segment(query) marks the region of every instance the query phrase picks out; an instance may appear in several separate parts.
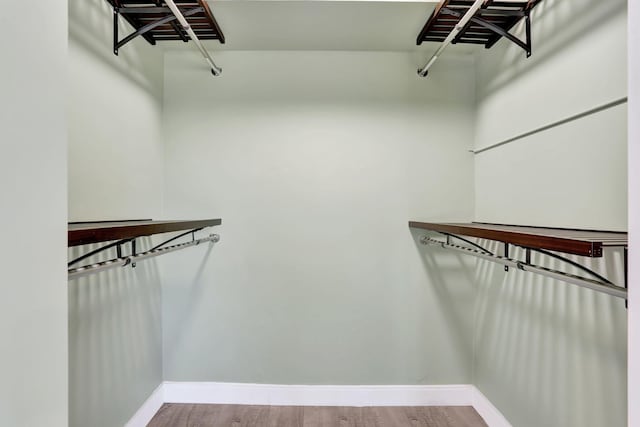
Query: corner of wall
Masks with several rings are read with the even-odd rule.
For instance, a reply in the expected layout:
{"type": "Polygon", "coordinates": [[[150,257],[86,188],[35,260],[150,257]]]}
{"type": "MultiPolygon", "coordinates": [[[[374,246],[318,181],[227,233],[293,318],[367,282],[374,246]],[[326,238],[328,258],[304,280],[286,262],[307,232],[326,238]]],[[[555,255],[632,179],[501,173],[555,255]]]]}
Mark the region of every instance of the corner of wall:
{"type": "MultiPolygon", "coordinates": [[[[628,139],[629,161],[628,191],[629,197],[629,260],[640,259],[640,123],[638,119],[640,115],[640,42],[640,3],[636,0],[629,0],[628,35],[629,44],[628,48],[629,64],[629,110],[628,114],[629,134],[628,139]]],[[[640,264],[632,261],[629,265],[628,338],[628,426],[640,426],[640,406],[636,403],[640,401],[640,264]]]]}
{"type": "MultiPolygon", "coordinates": [[[[69,132],[68,167],[68,201],[69,219],[75,221],[158,218],[163,212],[164,146],[162,139],[162,119],[164,76],[164,53],[161,47],[149,45],[143,38],[135,39],[120,49],[118,57],[113,54],[113,14],[109,2],[102,0],[69,0],[68,25],[70,87],[68,93],[69,132]]],[[[70,426],[96,425],[95,419],[106,425],[122,424],[163,378],[162,367],[161,292],[159,266],[154,260],[147,260],[136,268],[102,273],[68,282],[70,426]]],[[[143,248],[152,247],[151,238],[141,238],[138,244],[143,248]]],[[[93,248],[77,247],[69,250],[71,256],[93,248]]],[[[121,19],[123,34],[131,28],[121,19]]]]}

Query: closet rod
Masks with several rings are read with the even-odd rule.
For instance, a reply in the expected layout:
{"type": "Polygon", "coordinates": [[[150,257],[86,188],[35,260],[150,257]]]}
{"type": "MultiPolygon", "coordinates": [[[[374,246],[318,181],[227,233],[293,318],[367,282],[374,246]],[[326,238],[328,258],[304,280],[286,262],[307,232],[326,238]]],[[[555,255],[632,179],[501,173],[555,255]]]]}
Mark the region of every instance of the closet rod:
{"type": "Polygon", "coordinates": [[[452,31],[442,43],[438,49],[429,60],[424,67],[418,69],[418,75],[422,77],[426,77],[431,67],[446,48],[466,26],[468,22],[472,19],[478,10],[482,7],[486,0],[476,0],[456,25],[452,31]]]}
{"type": "Polygon", "coordinates": [[[193,246],[208,242],[217,243],[221,237],[217,234],[211,234],[209,236],[195,240],[189,242],[151,250],[139,254],[126,257],[118,258],[68,270],[68,278],[69,280],[117,267],[124,267],[128,265],[135,266],[136,262],[193,246]]]}
{"type": "Polygon", "coordinates": [[[419,241],[426,246],[428,244],[440,246],[445,249],[450,249],[503,265],[553,278],[606,294],[625,299],[627,299],[627,289],[592,279],[574,275],[556,270],[538,266],[509,258],[492,255],[487,254],[477,250],[456,245],[431,238],[427,236],[423,236],[419,241]]]}
{"type": "Polygon", "coordinates": [[[176,5],[174,0],[165,0],[165,2],[177,19],[183,28],[187,33],[191,39],[196,45],[202,54],[207,63],[211,67],[211,71],[214,76],[218,76],[222,74],[222,69],[216,65],[206,49],[189,24],[184,16],[176,5]]]}
{"type": "Polygon", "coordinates": [[[628,102],[628,98],[626,96],[610,102],[568,117],[520,134],[505,140],[473,150],[468,150],[473,154],[478,154],[510,143],[536,134],[568,123],[606,110],[628,102]]]}

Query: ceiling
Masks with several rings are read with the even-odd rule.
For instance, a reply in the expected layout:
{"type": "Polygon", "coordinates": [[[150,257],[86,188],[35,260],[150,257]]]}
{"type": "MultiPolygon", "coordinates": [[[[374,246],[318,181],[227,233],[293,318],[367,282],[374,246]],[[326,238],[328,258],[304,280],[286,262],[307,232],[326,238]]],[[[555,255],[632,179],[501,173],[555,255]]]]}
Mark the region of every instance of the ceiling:
{"type": "MultiPolygon", "coordinates": [[[[437,43],[425,43],[420,47],[416,46],[416,38],[438,1],[399,1],[283,0],[208,0],[210,7],[226,38],[226,44],[222,45],[217,42],[206,42],[207,46],[213,52],[221,50],[329,50],[422,51],[429,52],[438,47],[437,43]]],[[[455,51],[467,53],[471,50],[468,46],[456,46],[455,51]]],[[[180,42],[167,42],[169,49],[182,47],[180,42]]]]}

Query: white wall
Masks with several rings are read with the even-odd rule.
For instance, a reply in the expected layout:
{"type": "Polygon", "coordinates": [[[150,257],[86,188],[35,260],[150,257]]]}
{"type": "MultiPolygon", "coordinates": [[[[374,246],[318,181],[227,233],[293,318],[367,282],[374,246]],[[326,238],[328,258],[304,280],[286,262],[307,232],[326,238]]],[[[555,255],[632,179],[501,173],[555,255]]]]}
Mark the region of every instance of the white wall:
{"type": "MultiPolygon", "coordinates": [[[[486,147],[625,97],[626,91],[626,2],[619,0],[603,2],[591,0],[543,1],[533,12],[533,33],[534,55],[526,60],[523,51],[503,40],[492,50],[481,54],[479,63],[476,149],[486,147]]],[[[476,220],[488,222],[579,228],[626,230],[626,105],[623,104],[481,153],[476,156],[476,220]]]]}
{"type": "MultiPolygon", "coordinates": [[[[503,272],[502,268],[479,262],[475,275],[479,288],[476,317],[474,382],[514,425],[521,427],[626,426],[626,342],[627,314],[623,301],[564,283],[517,271],[503,272]]],[[[534,55],[528,60],[520,49],[503,41],[492,50],[479,56],[478,101],[476,148],[483,148],[605,104],[623,99],[626,95],[626,5],[624,1],[563,0],[542,2],[533,13],[534,55]]],[[[618,105],[535,134],[482,152],[475,156],[476,221],[574,228],[627,230],[627,107],[623,101],[618,105]]],[[[619,284],[623,283],[623,256],[621,250],[607,251],[605,259],[571,258],[599,272],[619,284]]],[[[535,262],[558,269],[566,269],[561,263],[536,258],[535,262]]]]}
{"type": "Polygon", "coordinates": [[[628,402],[629,414],[628,425],[634,427],[640,425],[640,406],[636,404],[640,399],[640,289],[640,263],[632,261],[640,259],[640,123],[637,119],[640,115],[640,62],[640,28],[637,23],[640,22],[640,6],[637,1],[629,0],[629,7],[629,126],[629,229],[630,237],[629,260],[629,327],[629,356],[628,377],[629,389],[628,402]]]}
{"type": "MultiPolygon", "coordinates": [[[[497,44],[494,49],[480,52],[478,66],[478,123],[476,133],[476,148],[484,147],[623,97],[627,96],[626,71],[626,2],[619,0],[601,2],[594,0],[545,0],[536,7],[532,15],[533,31],[533,55],[527,59],[523,50],[504,39],[497,44]]],[[[523,37],[523,26],[518,26],[515,31],[519,37],[523,37]]]]}
{"type": "MultiPolygon", "coordinates": [[[[68,171],[69,175],[69,219],[73,221],[154,218],[162,217],[163,148],[160,125],[162,108],[163,54],[161,47],[151,47],[142,38],[124,46],[117,57],[112,53],[112,9],[104,0],[69,0],[69,59],[70,86],[68,95],[69,127],[68,171]]],[[[147,260],[132,268],[113,270],[69,281],[68,289],[70,410],[69,425],[73,427],[110,427],[123,425],[162,381],[161,310],[160,278],[155,260],[147,260]]],[[[91,245],[69,249],[69,259],[74,258],[101,245],[91,245]]],[[[140,250],[152,245],[149,238],[138,240],[140,250]]],[[[101,259],[115,256],[114,251],[100,255],[101,259]]],[[[123,24],[121,34],[131,30],[123,24]]]]}
{"type": "MultiPolygon", "coordinates": [[[[121,48],[118,56],[114,55],[112,46],[113,28],[112,9],[105,0],[70,0],[69,5],[69,51],[71,88],[69,94],[69,221],[157,218],[161,211],[163,171],[162,142],[160,123],[162,106],[163,54],[161,47],[153,47],[140,38],[121,48]]],[[[121,34],[128,34],[130,27],[121,19],[121,34]]]]}
{"type": "Polygon", "coordinates": [[[174,218],[222,217],[221,242],[212,249],[200,248],[172,254],[162,258],[163,276],[164,363],[166,380],[312,384],[417,384],[468,383],[471,379],[471,327],[474,286],[461,259],[419,248],[407,225],[408,219],[471,219],[472,209],[472,160],[468,150],[472,136],[474,79],[471,58],[463,57],[447,62],[426,81],[415,76],[420,59],[403,53],[363,52],[222,52],[216,57],[224,69],[222,78],[213,78],[193,51],[169,52],[165,60],[166,212],[174,218]],[[447,271],[433,268],[440,261],[447,271]]]}
{"type": "Polygon", "coordinates": [[[67,357],[65,245],[66,237],[66,150],[65,90],[67,82],[66,63],[66,1],[59,1],[53,8],[38,2],[3,2],[0,25],[6,33],[0,42],[3,57],[0,84],[0,127],[2,134],[0,145],[0,193],[2,197],[0,212],[0,230],[3,240],[0,250],[0,267],[2,274],[0,281],[0,336],[2,340],[0,355],[0,426],[27,427],[45,425],[55,427],[67,427],[67,357]],[[23,20],[15,17],[28,17],[29,25],[25,26],[23,20]]]}
{"type": "Polygon", "coordinates": [[[626,142],[627,138],[627,108],[623,104],[563,125],[476,155],[476,220],[483,222],[562,227],[581,229],[601,229],[625,231],[627,226],[626,198],[627,194],[626,142]]]}
{"type": "MultiPolygon", "coordinates": [[[[550,426],[557,427],[573,427],[626,426],[627,400],[626,386],[627,314],[623,300],[565,283],[526,272],[511,270],[505,273],[501,266],[485,261],[477,264],[476,283],[479,289],[476,315],[474,383],[508,419],[512,425],[520,427],[550,426]]],[[[619,284],[623,283],[623,257],[621,251],[607,251],[606,261],[572,256],[568,257],[619,284]]],[[[533,263],[575,274],[584,274],[559,262],[534,256],[533,263]]],[[[499,253],[502,249],[498,244],[485,242],[489,248],[499,253]]],[[[510,255],[523,259],[523,250],[512,250],[510,255]]]]}

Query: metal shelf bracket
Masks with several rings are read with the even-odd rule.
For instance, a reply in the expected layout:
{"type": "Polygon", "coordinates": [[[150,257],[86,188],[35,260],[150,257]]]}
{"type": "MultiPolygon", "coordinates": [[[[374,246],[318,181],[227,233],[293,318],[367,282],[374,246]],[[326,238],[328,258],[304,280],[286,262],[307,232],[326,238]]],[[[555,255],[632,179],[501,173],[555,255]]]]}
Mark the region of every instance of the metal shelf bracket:
{"type": "MultiPolygon", "coordinates": [[[[495,255],[471,242],[473,248],[452,244],[448,236],[446,241],[441,241],[425,235],[420,238],[420,243],[426,245],[436,245],[446,249],[450,249],[503,265],[507,268],[513,267],[519,270],[531,272],[573,284],[627,300],[626,277],[624,287],[616,285],[602,276],[578,263],[556,254],[542,249],[522,247],[525,251],[525,261],[509,257],[508,247],[505,242],[505,256],[495,255]],[[535,251],[541,254],[561,261],[576,268],[592,277],[584,277],[553,269],[536,265],[531,262],[531,251],[535,251]]],[[[627,250],[625,247],[624,265],[625,273],[627,269],[627,250]]]]}
{"type": "MultiPolygon", "coordinates": [[[[116,7],[113,11],[114,19],[114,37],[113,44],[114,54],[118,55],[119,49],[129,42],[138,37],[147,35],[156,28],[165,24],[170,24],[181,36],[184,42],[188,41],[188,37],[181,28],[176,25],[177,16],[172,13],[170,8],[166,7],[148,8],[120,8],[116,7]],[[155,21],[148,23],[130,34],[121,40],[118,40],[119,36],[119,17],[121,14],[134,16],[136,15],[151,12],[161,13],[165,11],[168,15],[155,21]]],[[[204,7],[196,7],[181,13],[186,17],[200,13],[204,11],[204,7]]],[[[147,39],[151,44],[155,45],[155,40],[151,39],[147,39]]]]}
{"type": "MultiPolygon", "coordinates": [[[[494,32],[498,35],[506,38],[518,46],[525,50],[527,57],[530,57],[532,53],[531,32],[531,25],[530,10],[526,10],[521,12],[509,12],[509,16],[517,16],[524,17],[526,30],[525,31],[525,41],[521,40],[502,28],[478,16],[473,16],[461,30],[451,43],[456,44],[464,35],[464,33],[470,24],[474,23],[494,32]]],[[[460,18],[464,16],[462,13],[446,7],[442,9],[442,13],[460,18]]],[[[484,47],[489,48],[494,44],[488,44],[484,47]]],[[[476,13],[481,15],[482,9],[476,13]]],[[[498,11],[493,10],[492,13],[496,13],[498,11]]]]}
{"type": "Polygon", "coordinates": [[[108,260],[73,268],[68,268],[68,279],[72,279],[117,267],[124,267],[130,265],[135,269],[137,260],[138,261],[208,242],[216,243],[220,241],[220,236],[217,234],[211,234],[205,238],[195,239],[195,233],[202,230],[204,227],[190,230],[180,234],[165,241],[142,253],[138,253],[136,247],[136,237],[132,238],[120,240],[110,243],[77,258],[68,263],[68,267],[76,264],[83,260],[113,248],[116,247],[116,258],[108,260]],[[169,245],[168,244],[187,235],[192,235],[191,241],[184,243],[169,245]],[[131,242],[131,251],[129,255],[122,256],[122,245],[131,242]]]}
{"type": "Polygon", "coordinates": [[[434,10],[417,37],[418,46],[426,41],[442,43],[424,66],[418,70],[418,76],[427,77],[429,70],[441,55],[448,45],[461,43],[478,44],[484,45],[488,49],[494,46],[498,41],[504,37],[524,50],[528,59],[532,53],[531,20],[531,10],[543,0],[531,0],[519,2],[495,2],[491,0],[468,0],[463,2],[455,0],[441,0],[434,10]],[[511,29],[524,19],[525,25],[524,41],[510,33],[511,29]]]}

